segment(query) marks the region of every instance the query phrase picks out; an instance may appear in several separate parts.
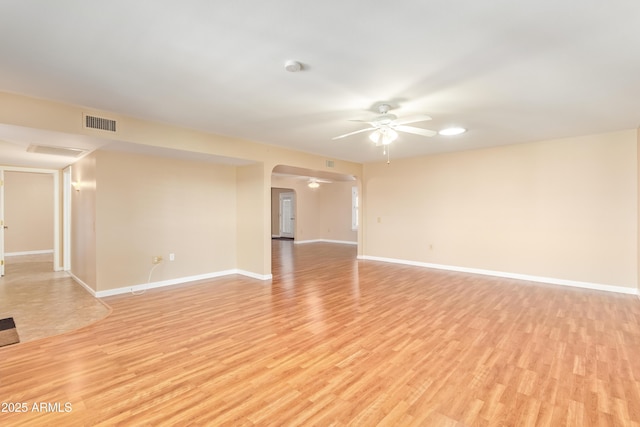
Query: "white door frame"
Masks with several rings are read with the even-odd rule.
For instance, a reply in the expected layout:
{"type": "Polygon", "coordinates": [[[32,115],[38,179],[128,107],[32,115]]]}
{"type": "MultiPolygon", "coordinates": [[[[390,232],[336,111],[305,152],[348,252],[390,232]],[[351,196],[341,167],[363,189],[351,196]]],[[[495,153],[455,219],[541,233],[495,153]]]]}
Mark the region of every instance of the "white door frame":
{"type": "Polygon", "coordinates": [[[4,219],[4,170],[0,168],[0,277],[4,276],[5,267],[4,244],[4,226],[5,228],[4,219]]]}
{"type": "MultiPolygon", "coordinates": [[[[53,267],[54,271],[61,271],[63,267],[60,264],[60,183],[59,185],[60,174],[59,170],[22,167],[2,166],[0,169],[2,173],[7,171],[12,172],[21,172],[36,173],[51,174],[53,177],[53,188],[52,190],[54,210],[53,215],[53,228],[54,232],[53,241],[53,267]]],[[[4,260],[4,233],[1,233],[2,243],[0,246],[0,259],[4,260]]],[[[4,275],[4,268],[2,268],[2,272],[4,275]]]]}
{"type": "Polygon", "coordinates": [[[63,237],[62,241],[63,245],[63,258],[62,267],[64,271],[71,271],[71,200],[72,192],[71,194],[72,184],[72,166],[68,166],[63,171],[63,206],[62,210],[63,220],[63,237]]]}
{"type": "Polygon", "coordinates": [[[291,238],[295,238],[295,194],[294,190],[289,192],[283,192],[279,194],[279,233],[280,237],[291,238]],[[283,210],[284,202],[289,199],[291,203],[291,210],[290,215],[284,215],[283,210]],[[290,230],[290,232],[285,232],[286,228],[290,230]]]}

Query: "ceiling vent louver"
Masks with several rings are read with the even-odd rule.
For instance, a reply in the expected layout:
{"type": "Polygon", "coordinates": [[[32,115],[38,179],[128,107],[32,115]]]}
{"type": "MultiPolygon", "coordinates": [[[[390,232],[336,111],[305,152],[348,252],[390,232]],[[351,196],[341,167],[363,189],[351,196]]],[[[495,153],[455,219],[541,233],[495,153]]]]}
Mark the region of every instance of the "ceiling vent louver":
{"type": "Polygon", "coordinates": [[[112,132],[116,132],[116,121],[114,120],[93,116],[89,115],[85,115],[84,118],[85,118],[84,123],[85,128],[102,130],[112,132]]]}

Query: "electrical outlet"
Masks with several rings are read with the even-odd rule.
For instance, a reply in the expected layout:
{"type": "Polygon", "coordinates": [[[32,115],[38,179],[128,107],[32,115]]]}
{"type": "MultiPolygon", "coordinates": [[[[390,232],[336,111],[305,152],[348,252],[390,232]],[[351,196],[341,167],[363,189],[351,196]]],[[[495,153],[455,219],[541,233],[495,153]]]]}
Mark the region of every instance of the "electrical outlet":
{"type": "Polygon", "coordinates": [[[174,253],[170,253],[169,256],[169,261],[175,261],[175,255],[174,253]]]}
{"type": "Polygon", "coordinates": [[[153,256],[152,259],[152,264],[158,264],[162,262],[163,261],[163,257],[161,256],[153,256]]]}

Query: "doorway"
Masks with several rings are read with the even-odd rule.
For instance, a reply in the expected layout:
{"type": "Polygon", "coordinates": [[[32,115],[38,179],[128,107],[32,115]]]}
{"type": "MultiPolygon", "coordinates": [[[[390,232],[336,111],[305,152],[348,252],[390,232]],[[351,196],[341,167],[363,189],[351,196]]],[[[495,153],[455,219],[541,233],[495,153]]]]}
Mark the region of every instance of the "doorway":
{"type": "Polygon", "coordinates": [[[272,187],[271,192],[271,232],[272,238],[292,240],[296,237],[296,192],[291,188],[282,188],[272,187]]]}
{"type": "Polygon", "coordinates": [[[59,260],[60,231],[59,218],[59,171],[54,170],[14,167],[2,167],[0,171],[0,220],[1,224],[0,237],[0,275],[5,276],[6,255],[33,255],[48,254],[53,258],[52,268],[55,272],[60,270],[59,260]]]}
{"type": "Polygon", "coordinates": [[[280,230],[279,234],[281,238],[286,238],[295,239],[295,192],[279,193],[279,218],[280,230]]]}

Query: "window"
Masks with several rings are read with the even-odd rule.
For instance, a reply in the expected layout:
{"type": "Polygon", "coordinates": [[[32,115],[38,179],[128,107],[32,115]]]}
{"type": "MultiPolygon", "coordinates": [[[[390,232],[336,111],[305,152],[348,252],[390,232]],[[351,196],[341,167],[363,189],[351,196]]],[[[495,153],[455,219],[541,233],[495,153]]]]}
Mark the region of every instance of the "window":
{"type": "Polygon", "coordinates": [[[353,188],[352,186],[352,230],[358,230],[359,220],[358,222],[359,212],[359,202],[358,189],[355,185],[353,188]]]}

